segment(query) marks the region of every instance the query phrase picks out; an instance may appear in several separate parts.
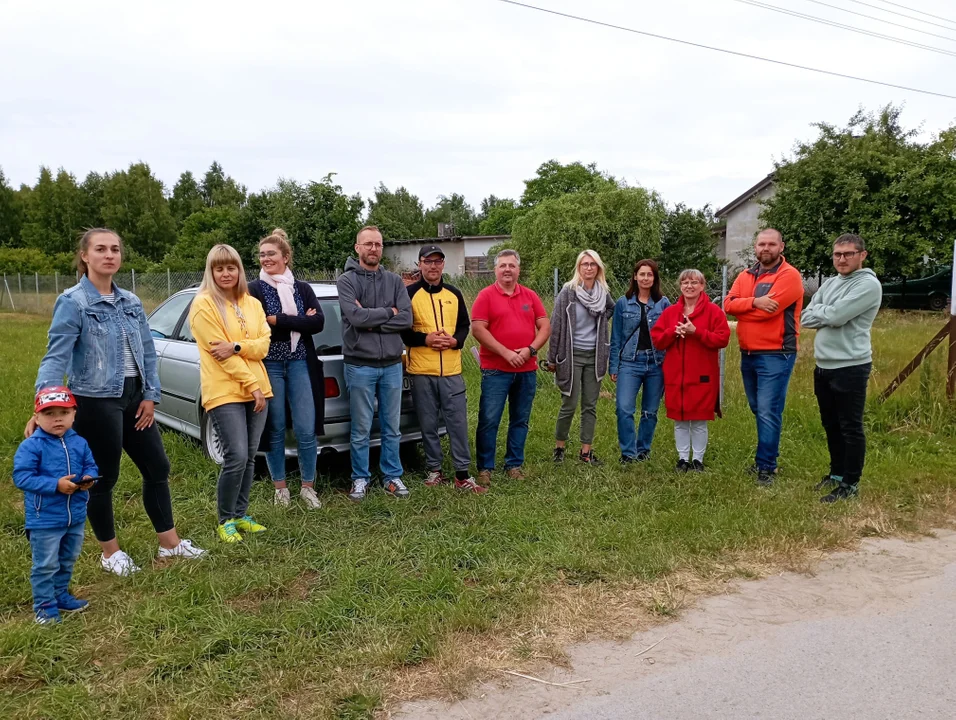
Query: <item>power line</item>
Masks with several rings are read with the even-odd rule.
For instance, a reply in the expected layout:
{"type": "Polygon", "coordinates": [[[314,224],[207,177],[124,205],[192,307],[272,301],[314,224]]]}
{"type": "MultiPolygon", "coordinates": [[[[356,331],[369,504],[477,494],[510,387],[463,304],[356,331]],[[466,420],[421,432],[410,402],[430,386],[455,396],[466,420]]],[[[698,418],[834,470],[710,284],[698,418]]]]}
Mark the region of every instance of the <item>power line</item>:
{"type": "Polygon", "coordinates": [[[923,15],[944,21],[949,23],[956,24],[956,21],[929,13],[910,7],[886,0],[878,0],[892,6],[898,7],[923,15]]]}
{"type": "Polygon", "coordinates": [[[495,0],[499,2],[598,26],[676,43],[697,48],[769,63],[881,86],[956,100],[956,96],[938,92],[894,84],[797,64],[703,44],[662,35],[557,11],[511,0],[495,0]]]}
{"type": "MultiPolygon", "coordinates": [[[[850,2],[875,9],[881,12],[887,13],[914,20],[933,26],[938,27],[952,31],[956,28],[921,19],[914,16],[890,10],[859,0],[847,0],[850,2]]],[[[954,21],[945,21],[950,23],[956,24],[954,21]]],[[[914,12],[921,12],[917,10],[911,10],[914,12]]],[[[894,6],[895,3],[888,3],[894,6]]]]}
{"type": "Polygon", "coordinates": [[[734,0],[737,2],[822,24],[879,39],[940,54],[956,57],[956,52],[872,31],[852,26],[780,7],[755,0],[734,0]]]}
{"type": "MultiPolygon", "coordinates": [[[[853,15],[880,22],[911,31],[934,37],[956,42],[956,38],[942,35],[923,30],[862,13],[857,12],[818,0],[806,0],[806,1],[853,15]]],[[[852,2],[859,2],[859,0],[849,0],[852,2]]],[[[927,22],[918,20],[917,18],[913,18],[920,22],[927,22]]],[[[949,30],[954,30],[954,28],[945,28],[949,30]]],[[[860,4],[867,5],[861,2],[860,4]]]]}

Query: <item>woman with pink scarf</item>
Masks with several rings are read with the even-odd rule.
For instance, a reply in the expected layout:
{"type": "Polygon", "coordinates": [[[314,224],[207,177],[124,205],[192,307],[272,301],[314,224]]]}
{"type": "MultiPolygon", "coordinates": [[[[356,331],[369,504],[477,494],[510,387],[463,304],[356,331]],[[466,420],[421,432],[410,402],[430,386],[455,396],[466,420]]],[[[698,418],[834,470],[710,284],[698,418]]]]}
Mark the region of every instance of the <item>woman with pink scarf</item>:
{"type": "Polygon", "coordinates": [[[268,469],[275,486],[275,504],[281,507],[290,507],[291,497],[286,481],[285,445],[287,404],[291,412],[293,430],[297,440],[299,469],[301,474],[300,498],[308,509],[319,509],[321,503],[314,489],[317,455],[316,436],[324,433],[324,382],[322,363],[318,360],[312,336],[324,328],[324,314],[309,284],[295,279],[291,271],[292,249],[284,230],[277,229],[259,242],[260,275],[258,280],[249,283],[249,293],[261,302],[272,331],[270,348],[264,362],[275,395],[269,402],[266,432],[268,469]]]}

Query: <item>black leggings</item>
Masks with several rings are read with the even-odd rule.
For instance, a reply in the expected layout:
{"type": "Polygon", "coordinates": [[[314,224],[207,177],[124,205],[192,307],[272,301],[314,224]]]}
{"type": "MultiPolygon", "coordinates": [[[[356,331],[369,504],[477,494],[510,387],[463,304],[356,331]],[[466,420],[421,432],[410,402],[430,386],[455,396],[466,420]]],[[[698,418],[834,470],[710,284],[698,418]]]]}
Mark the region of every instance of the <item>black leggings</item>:
{"type": "Polygon", "coordinates": [[[116,398],[97,398],[76,396],[78,407],[74,428],[88,443],[102,479],[90,491],[87,516],[96,537],[101,543],[115,539],[112,492],[119,476],[121,456],[124,449],[143,476],[142,496],[146,512],[156,532],[161,533],[173,529],[174,525],[168,480],[170,468],[158,427],[155,423],[144,430],[135,430],[137,410],[143,398],[140,378],[126,378],[122,397],[116,398]]]}

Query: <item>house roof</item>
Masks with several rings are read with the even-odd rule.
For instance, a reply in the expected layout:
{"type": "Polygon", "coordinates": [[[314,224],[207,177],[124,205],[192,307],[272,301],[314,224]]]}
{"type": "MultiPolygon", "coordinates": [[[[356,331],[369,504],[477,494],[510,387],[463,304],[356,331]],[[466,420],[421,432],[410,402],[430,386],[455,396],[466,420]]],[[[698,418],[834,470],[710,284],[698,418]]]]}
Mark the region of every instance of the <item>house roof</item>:
{"type": "Polygon", "coordinates": [[[727,205],[719,209],[715,212],[715,216],[719,218],[724,217],[735,209],[749,200],[758,193],[772,185],[775,178],[775,172],[772,172],[727,205]]]}
{"type": "Polygon", "coordinates": [[[396,245],[417,244],[421,245],[428,244],[453,243],[462,242],[472,240],[480,240],[485,241],[489,240],[502,241],[510,239],[512,235],[479,235],[477,236],[458,236],[439,238],[426,238],[395,240],[390,240],[385,243],[386,246],[396,245]]]}

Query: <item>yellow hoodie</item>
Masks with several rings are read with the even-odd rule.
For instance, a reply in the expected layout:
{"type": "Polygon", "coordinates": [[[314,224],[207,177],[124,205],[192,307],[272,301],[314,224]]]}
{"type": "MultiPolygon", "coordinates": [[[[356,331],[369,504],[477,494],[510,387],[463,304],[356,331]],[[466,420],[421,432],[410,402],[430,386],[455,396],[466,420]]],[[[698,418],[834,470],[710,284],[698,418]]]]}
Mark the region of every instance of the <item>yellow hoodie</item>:
{"type": "Polygon", "coordinates": [[[260,302],[247,293],[239,300],[237,312],[232,303],[226,303],[226,324],[214,300],[209,294],[200,294],[193,300],[189,316],[190,327],[199,349],[202,405],[206,411],[225,404],[251,402],[254,390],[261,390],[266,398],[271,398],[273,394],[268,376],[262,361],[269,351],[271,332],[260,302]],[[211,343],[219,340],[228,340],[241,346],[240,352],[222,362],[211,355],[211,343]]]}

